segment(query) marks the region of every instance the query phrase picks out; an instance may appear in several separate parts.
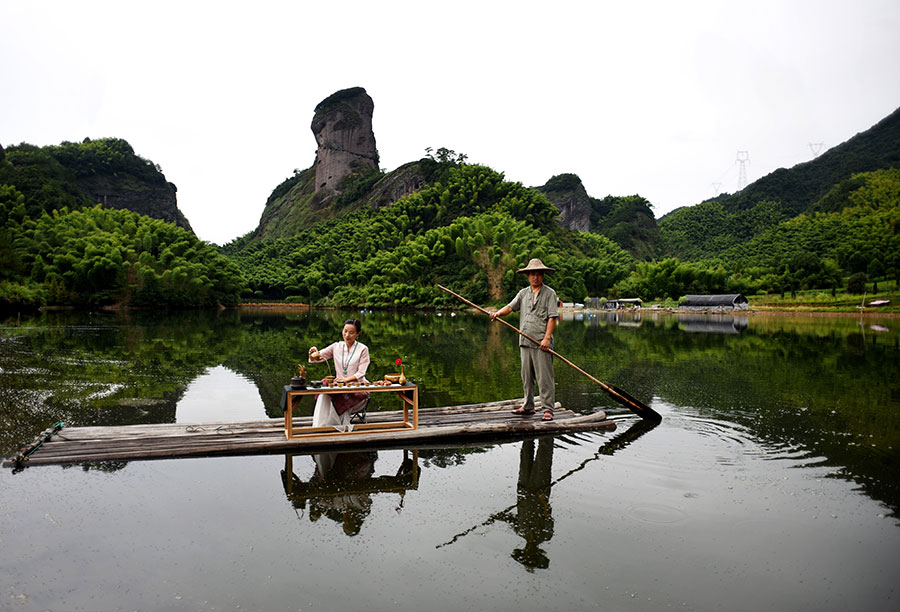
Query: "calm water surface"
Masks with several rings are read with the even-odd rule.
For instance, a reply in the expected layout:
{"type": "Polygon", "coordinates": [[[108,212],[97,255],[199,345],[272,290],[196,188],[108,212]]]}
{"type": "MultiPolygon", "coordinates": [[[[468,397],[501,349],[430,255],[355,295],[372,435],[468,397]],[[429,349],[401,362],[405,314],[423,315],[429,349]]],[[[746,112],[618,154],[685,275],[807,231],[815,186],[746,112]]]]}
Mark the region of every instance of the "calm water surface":
{"type": "MultiPolygon", "coordinates": [[[[557,399],[579,413],[604,409],[619,419],[616,431],[472,446],[337,454],[192,459],[38,467],[0,473],[0,610],[517,610],[895,610],[900,579],[900,381],[900,320],[798,316],[692,317],[665,315],[625,317],[570,315],[559,327],[557,350],[594,375],[627,390],[665,416],[661,425],[647,428],[585,378],[558,362],[557,399]]],[[[502,399],[520,395],[516,338],[505,328],[469,314],[336,312],[272,315],[225,312],[130,316],[53,314],[6,320],[0,328],[0,451],[6,457],[55,421],[76,425],[219,421],[278,417],[281,389],[309,347],[337,340],[342,319],[359,315],[376,376],[392,370],[398,356],[421,389],[423,407],[502,399]]]]}

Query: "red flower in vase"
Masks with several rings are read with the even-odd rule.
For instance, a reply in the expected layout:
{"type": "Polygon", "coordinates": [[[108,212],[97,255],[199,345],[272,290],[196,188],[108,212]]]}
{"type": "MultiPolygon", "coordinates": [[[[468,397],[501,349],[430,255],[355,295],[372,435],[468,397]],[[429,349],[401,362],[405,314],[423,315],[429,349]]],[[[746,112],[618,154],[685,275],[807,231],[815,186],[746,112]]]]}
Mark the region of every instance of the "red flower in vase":
{"type": "Polygon", "coordinates": [[[400,369],[400,373],[398,382],[402,385],[406,384],[407,380],[403,371],[403,362],[401,358],[396,358],[395,363],[400,369]]]}

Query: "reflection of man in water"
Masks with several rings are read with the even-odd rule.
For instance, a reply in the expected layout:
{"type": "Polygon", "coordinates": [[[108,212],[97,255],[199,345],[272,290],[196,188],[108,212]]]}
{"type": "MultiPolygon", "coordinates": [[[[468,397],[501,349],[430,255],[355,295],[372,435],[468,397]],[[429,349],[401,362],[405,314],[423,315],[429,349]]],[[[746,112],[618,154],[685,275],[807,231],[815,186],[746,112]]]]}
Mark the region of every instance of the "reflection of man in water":
{"type": "Polygon", "coordinates": [[[375,472],[374,463],[377,458],[377,453],[359,452],[361,453],[321,453],[313,456],[316,466],[311,482],[327,483],[334,486],[335,495],[314,497],[310,499],[309,517],[311,521],[317,521],[323,514],[342,525],[345,533],[352,536],[358,534],[365,518],[370,513],[372,502],[369,493],[341,493],[341,490],[352,489],[354,484],[370,479],[375,472]]]}
{"type": "Polygon", "coordinates": [[[532,572],[535,568],[546,569],[549,565],[549,559],[540,547],[541,543],[550,540],[553,534],[554,523],[549,498],[551,487],[551,475],[553,448],[553,437],[545,437],[538,440],[536,454],[533,439],[524,441],[520,453],[520,462],[517,492],[517,516],[505,518],[519,535],[525,539],[525,547],[515,549],[511,556],[532,572]]]}
{"type": "Polygon", "coordinates": [[[554,437],[543,437],[538,440],[536,453],[534,439],[525,440],[521,446],[516,505],[491,515],[489,519],[455,536],[447,542],[438,546],[440,548],[451,544],[480,527],[489,525],[499,520],[508,523],[516,533],[525,539],[525,546],[514,550],[510,555],[531,573],[536,568],[545,569],[549,567],[549,559],[544,551],[540,548],[540,544],[551,539],[553,535],[554,522],[549,498],[552,485],[551,481],[552,461],[554,437]],[[516,512],[511,512],[515,506],[516,512]]]}

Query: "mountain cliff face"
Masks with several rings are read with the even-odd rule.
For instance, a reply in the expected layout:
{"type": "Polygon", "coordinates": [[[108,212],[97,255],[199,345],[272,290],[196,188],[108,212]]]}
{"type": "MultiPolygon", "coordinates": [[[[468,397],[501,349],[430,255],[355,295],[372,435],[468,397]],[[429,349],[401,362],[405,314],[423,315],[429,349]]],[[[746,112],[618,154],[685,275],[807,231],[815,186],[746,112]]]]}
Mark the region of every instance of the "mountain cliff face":
{"type": "Polygon", "coordinates": [[[389,173],[376,183],[365,199],[367,204],[374,208],[389,205],[404,197],[421,189],[427,184],[427,180],[422,171],[420,162],[410,162],[389,173]]]}
{"type": "Polygon", "coordinates": [[[372,124],[374,102],[363,88],[357,87],[336,92],[317,105],[311,126],[318,146],[315,162],[315,193],[321,197],[340,191],[346,178],[353,174],[363,175],[378,168],[378,156],[372,124]]]}
{"type": "Polygon", "coordinates": [[[576,231],[587,232],[591,230],[591,214],[592,210],[591,199],[578,176],[574,174],[563,174],[552,177],[544,186],[537,188],[560,210],[559,223],[564,228],[576,231]]]}
{"type": "Polygon", "coordinates": [[[133,181],[127,177],[98,175],[78,178],[75,183],[93,200],[111,208],[130,210],[140,214],[170,222],[193,232],[188,221],[178,208],[175,185],[165,181],[150,183],[133,181]]]}

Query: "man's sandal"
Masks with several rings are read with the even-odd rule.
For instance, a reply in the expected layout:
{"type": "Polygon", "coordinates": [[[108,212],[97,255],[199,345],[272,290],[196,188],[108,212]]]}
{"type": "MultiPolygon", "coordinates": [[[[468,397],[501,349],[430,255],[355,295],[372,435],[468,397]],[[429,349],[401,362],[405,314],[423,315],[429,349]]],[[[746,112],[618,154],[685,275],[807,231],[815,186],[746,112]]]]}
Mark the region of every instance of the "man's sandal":
{"type": "Polygon", "coordinates": [[[545,410],[542,417],[542,421],[552,421],[553,419],[553,412],[550,410],[545,410]]]}
{"type": "Polygon", "coordinates": [[[513,414],[519,416],[531,416],[535,414],[535,409],[526,409],[521,407],[517,409],[510,412],[513,414]]]}

